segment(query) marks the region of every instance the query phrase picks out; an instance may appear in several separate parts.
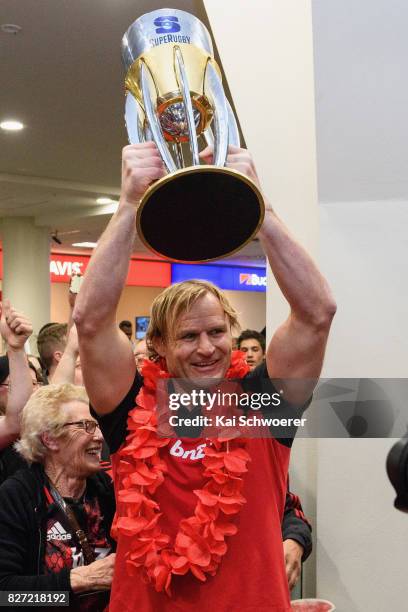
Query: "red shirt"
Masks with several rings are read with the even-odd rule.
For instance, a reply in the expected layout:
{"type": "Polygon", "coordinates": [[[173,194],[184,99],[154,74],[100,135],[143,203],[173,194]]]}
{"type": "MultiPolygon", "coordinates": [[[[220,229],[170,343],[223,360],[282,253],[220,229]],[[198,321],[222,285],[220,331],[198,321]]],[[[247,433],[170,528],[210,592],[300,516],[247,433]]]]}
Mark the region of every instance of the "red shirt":
{"type": "MultiPolygon", "coordinates": [[[[229,612],[237,608],[242,612],[290,612],[289,593],[284,564],[281,527],[285,498],[290,448],[274,439],[249,439],[247,448],[251,458],[244,480],[243,495],[247,500],[239,514],[232,518],[239,528],[236,535],[226,538],[228,549],[214,577],[208,577],[206,582],[201,582],[190,573],[172,578],[172,598],[164,592],[157,593],[150,584],[145,584],[140,577],[128,575],[125,560],[129,539],[119,535],[109,612],[229,612]]],[[[192,515],[197,501],[192,490],[202,488],[205,481],[201,462],[204,439],[183,439],[173,441],[160,452],[168,467],[164,482],[155,493],[154,498],[159,504],[163,515],[160,520],[163,531],[174,537],[181,519],[192,515]],[[186,457],[181,455],[193,450],[186,457]]],[[[119,456],[115,453],[112,460],[116,492],[122,487],[116,475],[119,456]]]]}

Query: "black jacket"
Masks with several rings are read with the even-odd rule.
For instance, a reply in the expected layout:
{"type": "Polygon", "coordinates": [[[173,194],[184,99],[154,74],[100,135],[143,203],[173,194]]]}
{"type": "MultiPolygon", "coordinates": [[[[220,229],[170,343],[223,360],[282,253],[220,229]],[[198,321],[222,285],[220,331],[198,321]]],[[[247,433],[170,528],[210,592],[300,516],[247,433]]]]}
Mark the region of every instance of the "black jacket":
{"type": "Polygon", "coordinates": [[[9,445],[9,446],[1,450],[0,451],[0,485],[8,478],[14,474],[19,470],[28,467],[28,464],[18,452],[14,449],[13,445],[9,445]]]}
{"type": "Polygon", "coordinates": [[[303,512],[299,497],[295,495],[287,489],[284,512],[282,523],[282,540],[292,539],[298,542],[303,547],[304,551],[302,557],[302,562],[304,562],[310,555],[312,551],[312,529],[310,524],[303,512]]]}
{"type": "MultiPolygon", "coordinates": [[[[70,591],[70,570],[66,568],[55,574],[45,574],[44,563],[45,553],[47,505],[44,490],[46,479],[42,466],[34,464],[30,467],[19,471],[4,482],[0,488],[0,591],[70,591]]],[[[87,479],[87,491],[97,496],[103,517],[103,526],[109,535],[115,509],[113,486],[108,475],[102,471],[87,479]]],[[[114,541],[110,542],[114,548],[114,541]]]]}

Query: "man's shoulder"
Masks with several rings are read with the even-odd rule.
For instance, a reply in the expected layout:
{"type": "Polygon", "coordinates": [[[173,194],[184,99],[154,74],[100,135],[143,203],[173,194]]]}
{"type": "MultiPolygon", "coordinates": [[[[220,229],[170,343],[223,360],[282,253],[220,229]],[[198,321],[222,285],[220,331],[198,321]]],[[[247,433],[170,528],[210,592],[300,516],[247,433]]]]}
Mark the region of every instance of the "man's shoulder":
{"type": "Polygon", "coordinates": [[[109,448],[111,454],[115,453],[119,448],[123,442],[126,436],[127,427],[128,413],[136,406],[136,398],[143,384],[143,377],[136,371],[135,377],[131,386],[127,394],[114,410],[104,415],[98,415],[90,405],[91,414],[99,421],[102,433],[109,448]]]}
{"type": "Polygon", "coordinates": [[[135,376],[131,386],[128,392],[115,408],[110,412],[102,415],[97,413],[90,404],[90,409],[92,416],[103,422],[107,421],[119,412],[126,410],[128,411],[135,406],[135,402],[136,396],[142,387],[143,385],[143,378],[137,370],[136,371],[135,376]]]}

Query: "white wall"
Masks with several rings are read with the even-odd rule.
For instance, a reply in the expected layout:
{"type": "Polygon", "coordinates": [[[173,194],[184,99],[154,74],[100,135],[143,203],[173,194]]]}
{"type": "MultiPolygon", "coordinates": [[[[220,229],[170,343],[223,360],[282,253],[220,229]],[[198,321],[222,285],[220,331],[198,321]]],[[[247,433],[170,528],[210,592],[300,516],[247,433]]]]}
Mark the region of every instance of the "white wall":
{"type": "MultiPolygon", "coordinates": [[[[330,204],[321,207],[321,267],[330,278],[338,304],[338,308],[325,364],[325,375],[332,377],[408,377],[408,333],[407,324],[408,302],[407,279],[408,243],[408,202],[355,202],[330,204]]],[[[408,601],[407,568],[408,517],[393,508],[394,492],[386,476],[385,467],[386,456],[394,441],[389,439],[343,440],[325,439],[318,442],[317,561],[317,594],[334,601],[339,612],[381,612],[405,609],[408,601]]]]}
{"type": "Polygon", "coordinates": [[[408,249],[408,202],[353,202],[321,205],[321,268],[331,280],[331,284],[340,306],[334,322],[331,337],[332,350],[328,351],[325,363],[326,375],[341,377],[404,377],[408,376],[408,333],[407,324],[408,302],[408,278],[407,271],[408,249]]]}
{"type": "Polygon", "coordinates": [[[224,291],[233,306],[237,311],[239,316],[239,320],[242,330],[249,329],[260,331],[265,327],[266,321],[266,295],[262,292],[224,291]]]}

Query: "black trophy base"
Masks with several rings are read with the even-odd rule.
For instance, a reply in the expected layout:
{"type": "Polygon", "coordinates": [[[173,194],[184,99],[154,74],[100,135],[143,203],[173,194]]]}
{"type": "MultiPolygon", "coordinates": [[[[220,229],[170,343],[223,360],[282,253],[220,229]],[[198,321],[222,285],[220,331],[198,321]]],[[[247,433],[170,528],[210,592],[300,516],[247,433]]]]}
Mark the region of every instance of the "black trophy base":
{"type": "Polygon", "coordinates": [[[209,261],[225,257],[235,252],[251,240],[258,230],[263,220],[264,206],[262,195],[256,185],[244,175],[231,169],[212,166],[197,166],[180,170],[161,179],[152,185],[144,195],[137,215],[137,228],[140,237],[147,247],[159,255],[174,261],[189,263],[209,261]]]}

